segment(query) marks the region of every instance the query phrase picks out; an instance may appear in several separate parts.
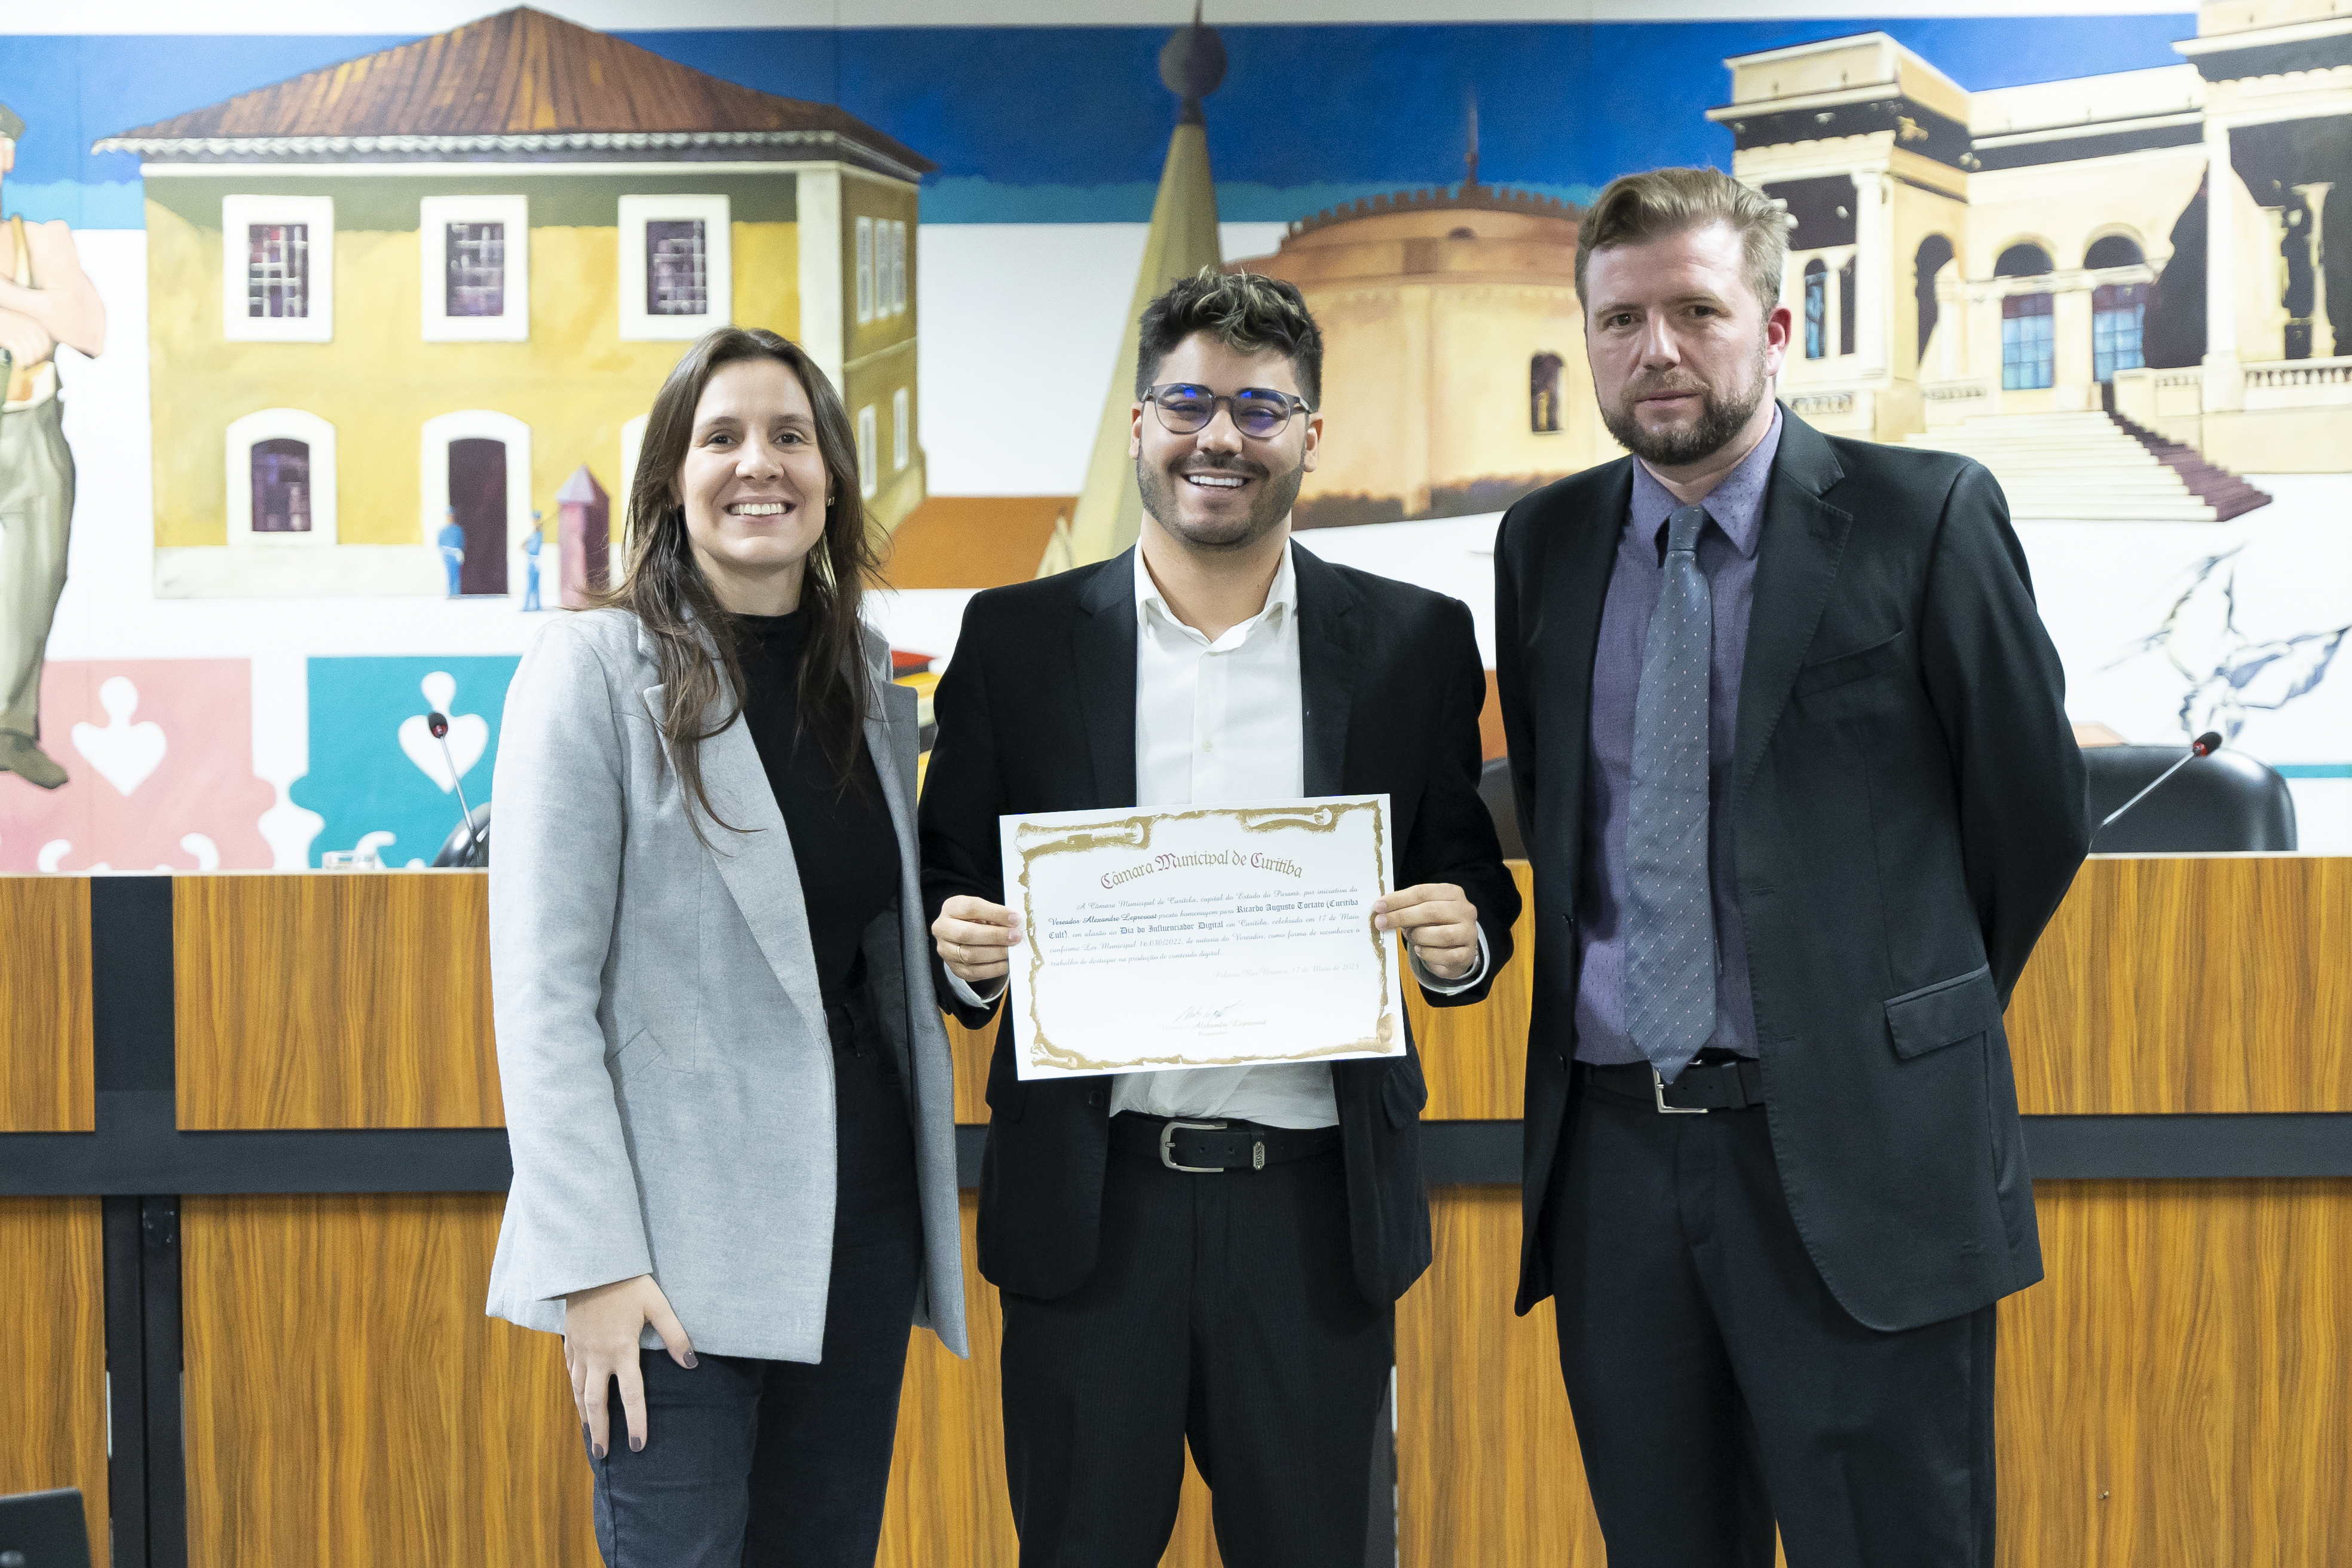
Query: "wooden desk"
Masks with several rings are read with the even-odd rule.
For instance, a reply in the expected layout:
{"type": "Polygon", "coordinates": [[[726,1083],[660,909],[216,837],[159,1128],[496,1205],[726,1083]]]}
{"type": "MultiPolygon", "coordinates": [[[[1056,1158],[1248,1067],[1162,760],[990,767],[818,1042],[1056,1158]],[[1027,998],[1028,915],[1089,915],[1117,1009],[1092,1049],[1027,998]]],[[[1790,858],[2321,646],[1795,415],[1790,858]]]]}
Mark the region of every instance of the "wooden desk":
{"type": "MultiPolygon", "coordinates": [[[[191,1562],[592,1563],[584,1490],[556,1341],[486,1320],[479,1306],[500,1199],[494,1192],[222,1194],[182,1203],[191,1562]]],[[[2043,1182],[2037,1189],[2050,1279],[2004,1303],[1999,1388],[2002,1561],[2030,1565],[2321,1564],[2352,1532],[2352,1490],[2338,1452],[2352,1410],[2352,1140],[2338,1171],[2298,1179],[2043,1182]]],[[[178,878],[169,889],[176,1121],[199,1152],[260,1136],[358,1138],[374,1153],[495,1128],[500,1114],[486,1009],[478,874],[178,878]]],[[[2352,1110],[2352,860],[2239,857],[2092,861],[2015,997],[2009,1023],[2029,1114],[2264,1113],[2283,1120],[2352,1110]]],[[[1515,1186],[1468,1184],[1434,1192],[1437,1264],[1399,1307],[1399,1529],[1402,1562],[1425,1566],[1600,1563],[1547,1315],[1510,1316],[1518,1225],[1515,1186]]],[[[882,1563],[1013,1563],[997,1420],[994,1295],[969,1269],[974,1359],[957,1363],[919,1333],[911,1350],[882,1563]]],[[[0,1278],[39,1278],[40,1311],[0,1332],[0,1365],[64,1369],[55,1394],[0,1380],[0,1419],[28,1440],[0,1446],[0,1486],[72,1477],[100,1495],[104,1412],[91,1379],[94,1200],[0,1197],[0,1278]]],[[[91,1057],[88,882],[0,879],[0,954],[56,953],[6,972],[7,1083],[46,1085],[10,1102],[66,1121],[91,1057]]],[[[1431,1121],[1515,1140],[1531,970],[1514,963],[1481,1007],[1412,1012],[1432,1081],[1431,1121]]],[[[1170,1568],[1214,1563],[1202,1491],[1191,1481],[1170,1568]]],[[[985,1051],[957,1030],[959,1116],[979,1119],[985,1051]]],[[[32,1168],[12,1153],[56,1134],[0,1133],[0,1179],[32,1168]]]]}

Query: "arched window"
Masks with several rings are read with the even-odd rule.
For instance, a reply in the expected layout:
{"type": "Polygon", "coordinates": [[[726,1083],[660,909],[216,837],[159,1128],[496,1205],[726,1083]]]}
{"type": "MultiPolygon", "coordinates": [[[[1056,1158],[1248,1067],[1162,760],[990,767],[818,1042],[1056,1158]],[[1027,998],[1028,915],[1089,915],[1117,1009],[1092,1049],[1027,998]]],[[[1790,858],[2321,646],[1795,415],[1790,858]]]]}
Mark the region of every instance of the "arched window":
{"type": "Polygon", "coordinates": [[[1558,433],[1560,428],[1560,397],[1563,360],[1560,355],[1547,352],[1533,355],[1530,362],[1530,430],[1535,433],[1558,433]]]}
{"type": "Polygon", "coordinates": [[[327,420],[297,409],[277,408],[258,411],[232,421],[226,429],[226,496],[229,544],[234,547],[328,547],[337,543],[335,429],[327,420]]]}
{"type": "Polygon", "coordinates": [[[260,533],[308,533],[310,530],[310,455],[308,442],[283,437],[257,441],[251,448],[251,528],[260,533]]]}
{"type": "MultiPolygon", "coordinates": [[[[2054,363],[2054,326],[2053,296],[2045,290],[2006,294],[2002,300],[2002,386],[2004,390],[2043,390],[2053,385],[2054,363]]],[[[2048,253],[2036,245],[2023,244],[2005,249],[1995,265],[1996,277],[2027,279],[2044,277],[2053,269],[2048,253]]]]}
{"type": "Polygon", "coordinates": [[[537,531],[530,511],[530,427],[519,419],[490,410],[463,410],[429,418],[422,426],[419,494],[425,542],[437,552],[448,597],[523,596],[529,575],[522,563],[526,536],[537,531]]]}
{"type": "Polygon", "coordinates": [[[1846,355],[1853,354],[1856,343],[1856,278],[1857,258],[1850,256],[1839,268],[1839,353],[1846,355]]]}
{"type": "Polygon", "coordinates": [[[1951,240],[1941,235],[1931,235],[1922,241],[1915,256],[1915,295],[1917,311],[1916,355],[1923,360],[1938,319],[1939,307],[1937,300],[1936,279],[1943,268],[1953,260],[1955,252],[1951,240]]]}
{"type": "Polygon", "coordinates": [[[1827,298],[1827,268],[1825,262],[1817,258],[1806,263],[1803,274],[1803,297],[1805,329],[1805,357],[1811,361],[1824,358],[1828,352],[1826,334],[1827,298]]]}
{"type": "MultiPolygon", "coordinates": [[[[2093,301],[2093,339],[2095,379],[2101,384],[2110,382],[2117,371],[2139,368],[2144,364],[2143,342],[2148,289],[2144,282],[2099,284],[2095,288],[2093,301]]],[[[2126,237],[2108,236],[2095,242],[2085,254],[2085,268],[2092,270],[2139,265],[2145,259],[2139,246],[2126,237]]]]}

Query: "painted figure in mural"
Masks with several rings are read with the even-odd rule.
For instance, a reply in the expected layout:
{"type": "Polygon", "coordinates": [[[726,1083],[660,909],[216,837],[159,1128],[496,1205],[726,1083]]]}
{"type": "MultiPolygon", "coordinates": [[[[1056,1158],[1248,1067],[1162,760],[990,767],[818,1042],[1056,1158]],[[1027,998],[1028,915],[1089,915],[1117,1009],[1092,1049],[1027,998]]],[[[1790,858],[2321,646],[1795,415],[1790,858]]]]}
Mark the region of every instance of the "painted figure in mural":
{"type": "MultiPolygon", "coordinates": [[[[61,342],[92,357],[102,352],[106,322],[103,301],[79,263],[69,226],[61,220],[28,225],[19,216],[0,226],[0,380],[5,381],[5,404],[0,405],[0,768],[47,790],[65,784],[68,773],[38,744],[40,681],[46,645],[65,580],[76,476],[64,432],[55,349],[61,342]]],[[[0,104],[0,180],[12,169],[24,122],[0,104]]]]}
{"type": "Polygon", "coordinates": [[[524,538],[522,548],[525,556],[526,582],[522,609],[526,612],[541,611],[541,556],[543,541],[541,511],[533,510],[532,526],[524,538]]]}
{"type": "Polygon", "coordinates": [[[445,566],[448,597],[455,598],[462,595],[462,577],[466,550],[466,534],[455,513],[455,507],[445,508],[445,523],[436,535],[436,543],[445,566]]]}
{"type": "Polygon", "coordinates": [[[1778,1527],[1793,1564],[1992,1563],[1994,1302],[2042,1275],[2001,1009],[2087,847],[2084,770],[2063,709],[2063,682],[1998,483],[1967,458],[1822,436],[1771,398],[1792,322],[1780,300],[1786,220],[1763,195],[1712,170],[1662,170],[1613,182],[1585,215],[1578,268],[1594,385],[1609,429],[1633,455],[1538,490],[1506,513],[1496,548],[1497,678],[1517,807],[1535,868],[1538,938],[1527,1082],[1521,1313],[1555,1294],[1560,1360],[1594,1504],[1612,1563],[1767,1568],[1778,1527]]]}
{"type": "Polygon", "coordinates": [[[562,1336],[595,1483],[595,1529],[607,1568],[737,1568],[747,1562],[871,1568],[877,1550],[910,1327],[928,1324],[956,1354],[967,1354],[949,1047],[930,994],[913,819],[918,735],[914,692],[891,684],[887,647],[859,621],[858,586],[875,568],[851,423],[832,384],[800,348],[769,332],[726,327],[703,338],[673,370],[650,412],[630,502],[634,554],[626,579],[594,609],[545,626],[509,687],[494,778],[499,836],[490,884],[494,1019],[515,1172],[489,1286],[491,1313],[562,1336]]]}
{"type": "MultiPolygon", "coordinates": [[[[1294,504],[1321,441],[1322,336],[1294,284],[1207,268],[1153,300],[1142,315],[1129,448],[1143,502],[1139,543],[1111,560],[975,596],[934,701],[939,728],[921,808],[926,896],[941,964],[938,999],[976,1030],[995,1014],[1021,932],[1002,883],[998,818],[1005,813],[1386,793],[1398,805],[1395,891],[1375,908],[1381,929],[1402,931],[1423,996],[1439,1007],[1479,1002],[1507,958],[1519,900],[1477,788],[1484,680],[1468,608],[1456,598],[1325,562],[1290,542],[1294,504]]],[[[1365,1559],[1373,1455],[1391,1372],[1395,1301],[1432,1261],[1417,1118],[1427,1090],[1411,1037],[1403,1058],[1179,1070],[1017,1082],[1010,1019],[997,1033],[979,1222],[980,1268],[1002,1290],[1005,1460],[1024,1568],[1149,1568],[1160,1561],[1176,1518],[1186,1443],[1215,1497],[1214,1527],[1226,1563],[1357,1568],[1365,1559]]]]}

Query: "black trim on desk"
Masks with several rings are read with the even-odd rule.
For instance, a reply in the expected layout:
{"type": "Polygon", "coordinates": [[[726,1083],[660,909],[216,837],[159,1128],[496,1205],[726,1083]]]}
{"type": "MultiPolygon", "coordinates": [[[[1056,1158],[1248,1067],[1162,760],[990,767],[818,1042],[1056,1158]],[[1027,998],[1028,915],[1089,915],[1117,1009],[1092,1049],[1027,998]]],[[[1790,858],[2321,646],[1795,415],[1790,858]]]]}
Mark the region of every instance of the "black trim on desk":
{"type": "Polygon", "coordinates": [[[152,1196],[141,1200],[142,1274],[145,1447],[147,1568],[188,1568],[188,1543],[184,1440],[182,1279],[178,1197],[152,1196]]]}
{"type": "Polygon", "coordinates": [[[2118,1179],[2122,1180],[2352,1177],[2352,1113],[2188,1113],[2148,1115],[2043,1115],[2024,1117],[2029,1165],[2036,1179],[2118,1179]]]}
{"type": "Polygon", "coordinates": [[[108,1489],[111,1561],[116,1568],[147,1568],[148,1555],[146,1446],[144,1442],[146,1391],[142,1235],[140,1198],[110,1195],[102,1200],[105,1316],[104,1322],[109,1476],[108,1489]]]}

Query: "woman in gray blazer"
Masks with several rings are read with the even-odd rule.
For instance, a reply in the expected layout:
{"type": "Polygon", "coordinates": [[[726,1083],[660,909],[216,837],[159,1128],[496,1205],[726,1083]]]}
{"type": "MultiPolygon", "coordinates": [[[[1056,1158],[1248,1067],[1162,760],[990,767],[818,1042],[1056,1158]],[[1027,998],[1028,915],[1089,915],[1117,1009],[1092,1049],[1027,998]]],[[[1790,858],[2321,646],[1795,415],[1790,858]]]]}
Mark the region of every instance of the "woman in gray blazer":
{"type": "Polygon", "coordinates": [[[509,692],[494,785],[499,821],[489,898],[495,1022],[514,1173],[490,1283],[491,1313],[561,1333],[593,1468],[598,1542],[609,1568],[873,1563],[910,1325],[929,1325],[956,1354],[966,1354],[948,1046],[931,997],[914,825],[917,738],[913,692],[888,683],[887,647],[859,622],[858,587],[872,565],[851,426],[834,387],[797,346],[772,333],[728,327],[703,338],[673,370],[650,412],[628,505],[633,542],[626,577],[600,608],[556,619],[532,643],[509,692]],[[627,1442],[608,1415],[616,1385],[627,1442]]]}

